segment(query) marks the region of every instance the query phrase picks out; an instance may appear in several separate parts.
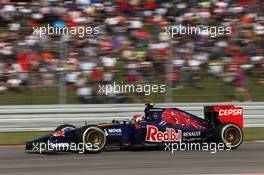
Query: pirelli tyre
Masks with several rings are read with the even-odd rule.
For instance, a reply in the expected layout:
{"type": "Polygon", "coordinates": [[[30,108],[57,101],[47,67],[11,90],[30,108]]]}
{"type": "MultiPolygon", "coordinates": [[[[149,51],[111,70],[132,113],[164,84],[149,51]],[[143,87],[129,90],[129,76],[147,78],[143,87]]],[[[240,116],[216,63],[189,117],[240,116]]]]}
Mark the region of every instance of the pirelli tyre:
{"type": "Polygon", "coordinates": [[[65,131],[73,129],[77,128],[76,127],[72,125],[66,124],[64,124],[59,126],[54,130],[57,131],[65,131]]]}
{"type": "Polygon", "coordinates": [[[84,145],[85,152],[94,152],[94,153],[102,151],[104,149],[106,142],[106,136],[104,132],[104,131],[99,128],[95,126],[90,126],[86,128],[81,132],[81,136],[80,138],[82,142],[84,145]]]}
{"type": "Polygon", "coordinates": [[[217,136],[217,141],[220,142],[224,143],[226,146],[231,148],[232,149],[237,149],[235,148],[239,147],[243,140],[243,133],[240,127],[237,125],[233,123],[225,123],[220,125],[219,125],[217,129],[216,138],[217,136]]]}

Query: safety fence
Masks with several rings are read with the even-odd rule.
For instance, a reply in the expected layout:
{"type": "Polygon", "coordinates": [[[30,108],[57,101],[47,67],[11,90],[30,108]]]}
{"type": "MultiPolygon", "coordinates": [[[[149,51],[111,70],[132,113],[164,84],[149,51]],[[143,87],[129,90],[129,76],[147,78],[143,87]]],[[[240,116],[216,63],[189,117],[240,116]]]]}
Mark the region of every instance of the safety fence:
{"type": "MultiPolygon", "coordinates": [[[[130,119],[133,115],[138,114],[143,114],[144,108],[144,104],[89,104],[81,105],[27,105],[5,106],[0,106],[0,132],[32,131],[47,131],[52,130],[61,124],[69,123],[77,126],[81,126],[86,124],[92,124],[100,122],[108,122],[114,119],[119,120],[126,120],[130,119]]],[[[264,127],[264,102],[248,102],[244,103],[171,103],[157,104],[158,107],[177,107],[199,116],[203,117],[203,106],[207,105],[226,104],[233,104],[237,106],[242,106],[244,109],[244,121],[245,127],[264,127]]]]}

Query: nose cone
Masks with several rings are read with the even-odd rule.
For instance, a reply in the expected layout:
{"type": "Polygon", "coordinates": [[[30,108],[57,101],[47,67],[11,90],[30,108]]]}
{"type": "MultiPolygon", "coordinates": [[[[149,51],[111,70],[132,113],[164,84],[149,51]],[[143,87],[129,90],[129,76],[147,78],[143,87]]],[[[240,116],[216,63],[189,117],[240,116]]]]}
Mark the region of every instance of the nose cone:
{"type": "Polygon", "coordinates": [[[50,135],[47,135],[35,138],[30,140],[26,142],[26,146],[25,150],[32,150],[36,147],[41,143],[46,143],[50,137],[52,135],[48,134],[50,135]]]}

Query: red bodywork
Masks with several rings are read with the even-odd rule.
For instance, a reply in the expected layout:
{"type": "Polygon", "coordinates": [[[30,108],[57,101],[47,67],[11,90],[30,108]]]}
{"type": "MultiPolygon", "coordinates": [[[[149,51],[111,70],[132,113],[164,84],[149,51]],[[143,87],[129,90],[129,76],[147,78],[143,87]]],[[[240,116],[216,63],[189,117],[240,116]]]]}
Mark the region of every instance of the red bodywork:
{"type": "Polygon", "coordinates": [[[192,126],[197,129],[201,129],[202,128],[201,124],[197,121],[191,118],[187,115],[182,112],[172,109],[167,109],[163,112],[162,116],[162,120],[169,124],[174,125],[178,124],[179,125],[184,126],[182,127],[187,127],[192,126]]]}
{"type": "Polygon", "coordinates": [[[218,113],[218,118],[221,123],[233,123],[237,124],[240,128],[243,128],[243,109],[242,107],[238,107],[231,105],[222,105],[220,106],[214,106],[214,107],[213,111],[218,113]]]}

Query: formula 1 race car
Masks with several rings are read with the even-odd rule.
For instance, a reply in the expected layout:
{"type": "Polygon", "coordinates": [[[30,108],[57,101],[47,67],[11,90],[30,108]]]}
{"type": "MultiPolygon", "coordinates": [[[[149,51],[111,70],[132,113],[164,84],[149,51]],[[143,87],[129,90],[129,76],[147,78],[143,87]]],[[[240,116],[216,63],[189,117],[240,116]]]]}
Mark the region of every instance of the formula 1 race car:
{"type": "Polygon", "coordinates": [[[230,105],[204,106],[204,119],[177,108],[160,108],[154,107],[154,104],[146,104],[145,115],[144,116],[138,115],[133,116],[130,121],[123,121],[121,122],[113,120],[112,123],[104,123],[92,125],[87,125],[77,128],[73,125],[65,124],[60,126],[53,132],[44,136],[36,138],[26,143],[26,150],[40,151],[44,152],[50,150],[58,152],[63,151],[76,151],[80,152],[80,148],[85,152],[99,152],[106,149],[116,148],[120,149],[141,148],[164,146],[164,143],[185,142],[193,142],[208,143],[212,142],[228,144],[232,150],[236,148],[243,142],[243,134],[242,130],[243,126],[243,108],[230,105]]]}

